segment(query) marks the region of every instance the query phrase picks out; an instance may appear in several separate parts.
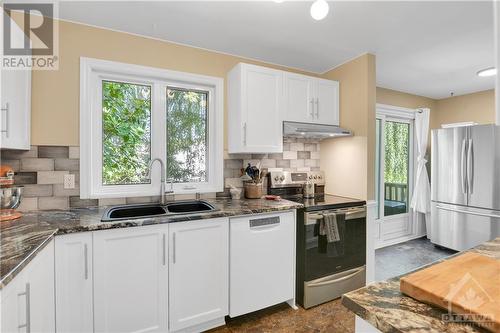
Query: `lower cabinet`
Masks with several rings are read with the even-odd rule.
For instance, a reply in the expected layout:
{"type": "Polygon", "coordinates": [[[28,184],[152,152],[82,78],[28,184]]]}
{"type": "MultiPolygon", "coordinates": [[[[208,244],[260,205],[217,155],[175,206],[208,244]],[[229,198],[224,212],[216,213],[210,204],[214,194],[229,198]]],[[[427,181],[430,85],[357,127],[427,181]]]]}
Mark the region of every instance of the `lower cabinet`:
{"type": "Polygon", "coordinates": [[[14,332],[32,333],[39,332],[55,332],[54,267],[54,242],[52,241],[44,247],[29,264],[7,285],[1,291],[1,332],[9,333],[14,332]]]}
{"type": "Polygon", "coordinates": [[[56,290],[56,324],[57,332],[66,333],[85,333],[93,331],[93,298],[92,241],[92,233],[90,232],[72,234],[61,236],[57,236],[55,240],[55,268],[56,290]]]}
{"type": "Polygon", "coordinates": [[[94,332],[168,332],[168,276],[167,249],[168,225],[159,225],[99,231],[93,233],[94,295],[94,332]]]}
{"type": "Polygon", "coordinates": [[[228,314],[228,273],[229,249],[228,218],[223,218],[211,219],[170,224],[169,235],[170,252],[169,275],[169,303],[170,331],[184,330],[189,327],[191,331],[200,331],[224,324],[224,316],[228,314]]]}

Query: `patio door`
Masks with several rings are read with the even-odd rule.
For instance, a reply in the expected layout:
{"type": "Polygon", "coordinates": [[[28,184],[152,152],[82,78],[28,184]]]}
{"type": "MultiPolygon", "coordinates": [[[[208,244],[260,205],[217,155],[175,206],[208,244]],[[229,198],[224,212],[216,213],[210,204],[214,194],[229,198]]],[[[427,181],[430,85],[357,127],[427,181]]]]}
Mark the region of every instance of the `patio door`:
{"type": "Polygon", "coordinates": [[[414,113],[377,107],[376,130],[376,173],[375,178],[376,184],[377,218],[377,227],[376,244],[377,248],[398,243],[410,239],[415,232],[413,224],[413,220],[409,205],[413,188],[414,154],[415,150],[414,143],[414,113]]]}

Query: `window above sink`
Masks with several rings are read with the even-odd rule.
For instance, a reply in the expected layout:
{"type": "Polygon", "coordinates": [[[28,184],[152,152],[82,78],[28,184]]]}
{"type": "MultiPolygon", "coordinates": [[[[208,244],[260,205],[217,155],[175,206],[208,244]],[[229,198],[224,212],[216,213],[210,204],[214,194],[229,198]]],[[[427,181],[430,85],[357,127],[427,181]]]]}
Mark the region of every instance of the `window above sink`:
{"type": "Polygon", "coordinates": [[[81,58],[80,95],[81,198],[125,197],[157,195],[161,172],[156,167],[149,181],[147,174],[149,161],[158,157],[165,161],[167,178],[173,180],[174,193],[201,193],[221,191],[223,187],[223,79],[219,78],[95,59],[81,58]]]}

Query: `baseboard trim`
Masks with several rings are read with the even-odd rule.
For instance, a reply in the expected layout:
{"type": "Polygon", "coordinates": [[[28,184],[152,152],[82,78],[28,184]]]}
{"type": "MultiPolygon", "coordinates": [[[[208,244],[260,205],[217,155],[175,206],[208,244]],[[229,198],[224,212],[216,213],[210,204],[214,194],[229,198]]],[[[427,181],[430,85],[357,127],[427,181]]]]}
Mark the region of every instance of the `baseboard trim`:
{"type": "Polygon", "coordinates": [[[381,242],[376,240],[375,243],[375,250],[394,245],[408,241],[424,237],[427,235],[424,233],[422,234],[405,236],[394,239],[388,240],[390,241],[381,242]]]}

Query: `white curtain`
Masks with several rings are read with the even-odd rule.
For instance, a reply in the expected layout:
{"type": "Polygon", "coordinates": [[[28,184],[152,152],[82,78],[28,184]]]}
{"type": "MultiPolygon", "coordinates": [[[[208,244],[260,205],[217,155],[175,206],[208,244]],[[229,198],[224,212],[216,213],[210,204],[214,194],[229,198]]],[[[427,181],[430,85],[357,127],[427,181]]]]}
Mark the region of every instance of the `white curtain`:
{"type": "Polygon", "coordinates": [[[424,214],[425,218],[427,237],[430,238],[431,231],[430,220],[430,202],[431,200],[429,179],[426,167],[427,161],[425,157],[428,139],[429,125],[430,109],[425,108],[423,109],[418,109],[415,115],[415,130],[417,146],[417,166],[415,176],[415,181],[412,199],[410,205],[415,213],[415,217],[418,217],[419,213],[424,214]]]}

